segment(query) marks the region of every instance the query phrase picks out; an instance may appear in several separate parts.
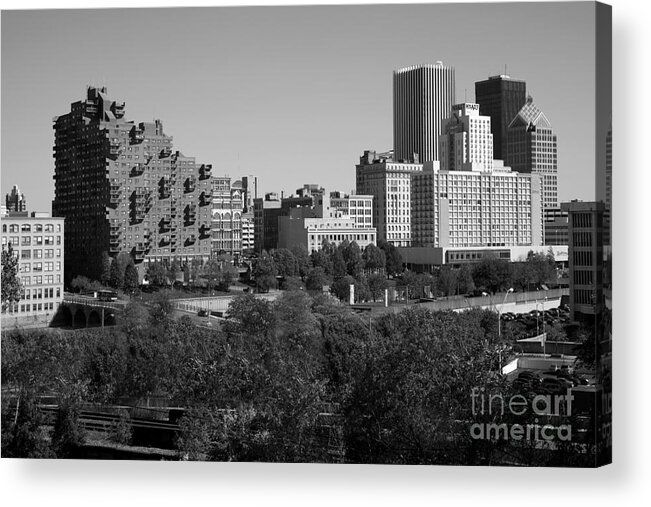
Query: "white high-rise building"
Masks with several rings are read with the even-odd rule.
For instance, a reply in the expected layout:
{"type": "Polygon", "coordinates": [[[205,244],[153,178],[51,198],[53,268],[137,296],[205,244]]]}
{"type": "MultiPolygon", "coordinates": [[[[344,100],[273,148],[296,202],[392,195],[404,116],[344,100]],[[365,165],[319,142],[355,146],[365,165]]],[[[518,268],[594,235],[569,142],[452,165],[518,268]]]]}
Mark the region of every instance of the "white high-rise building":
{"type": "Polygon", "coordinates": [[[499,164],[493,171],[462,170],[448,171],[440,170],[437,162],[424,163],[423,171],[412,174],[412,245],[420,247],[437,247],[448,248],[538,246],[542,244],[542,235],[541,181],[538,175],[515,173],[499,164]]]}
{"type": "Polygon", "coordinates": [[[411,214],[412,174],[422,171],[423,165],[418,163],[400,163],[373,151],[366,150],[360,158],[360,162],[356,167],[356,192],[361,195],[373,196],[372,224],[376,227],[378,240],[382,239],[399,247],[406,247],[411,246],[411,214]]]}
{"type": "Polygon", "coordinates": [[[393,87],[394,139],[395,161],[423,161],[438,160],[438,138],[442,131],[442,121],[448,117],[452,106],[455,102],[455,69],[438,62],[433,65],[414,66],[393,71],[393,87]],[[418,154],[417,160],[413,154],[418,154]]]}
{"type": "Polygon", "coordinates": [[[489,116],[481,116],[478,103],[463,103],[452,106],[451,114],[443,125],[443,132],[439,139],[439,153],[440,169],[444,171],[493,171],[493,135],[491,131],[491,120],[489,116]]]}

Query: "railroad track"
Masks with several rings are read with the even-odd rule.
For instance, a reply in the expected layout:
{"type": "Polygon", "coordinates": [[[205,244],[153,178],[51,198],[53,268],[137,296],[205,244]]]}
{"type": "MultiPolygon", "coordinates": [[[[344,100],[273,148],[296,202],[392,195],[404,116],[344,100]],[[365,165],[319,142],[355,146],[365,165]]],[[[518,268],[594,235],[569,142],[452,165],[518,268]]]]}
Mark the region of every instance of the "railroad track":
{"type": "MultiPolygon", "coordinates": [[[[92,411],[81,411],[79,417],[79,422],[84,429],[91,431],[95,431],[108,432],[112,431],[121,420],[121,416],[118,414],[105,413],[92,411]]],[[[133,429],[159,430],[175,432],[179,430],[179,425],[171,422],[140,418],[129,418],[128,422],[133,429]]],[[[40,405],[39,409],[47,418],[48,424],[54,424],[58,410],[58,405],[40,405]]]]}

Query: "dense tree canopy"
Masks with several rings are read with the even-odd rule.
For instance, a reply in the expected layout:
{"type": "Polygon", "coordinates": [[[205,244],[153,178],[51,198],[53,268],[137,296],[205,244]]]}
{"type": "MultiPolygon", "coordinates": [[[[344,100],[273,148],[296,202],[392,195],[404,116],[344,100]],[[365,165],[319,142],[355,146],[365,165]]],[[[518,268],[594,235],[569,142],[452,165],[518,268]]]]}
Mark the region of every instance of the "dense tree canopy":
{"type": "Polygon", "coordinates": [[[18,259],[13,250],[10,243],[7,249],[3,249],[1,254],[2,270],[1,288],[2,294],[1,302],[3,313],[9,307],[20,300],[22,288],[18,274],[18,259]]]}

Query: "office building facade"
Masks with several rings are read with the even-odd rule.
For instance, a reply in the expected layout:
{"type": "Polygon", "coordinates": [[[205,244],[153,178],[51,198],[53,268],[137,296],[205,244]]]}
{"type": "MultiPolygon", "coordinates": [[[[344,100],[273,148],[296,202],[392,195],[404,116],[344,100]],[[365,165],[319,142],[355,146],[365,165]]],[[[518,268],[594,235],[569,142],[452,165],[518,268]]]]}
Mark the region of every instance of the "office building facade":
{"type": "MultiPolygon", "coordinates": [[[[506,154],[507,127],[525,103],[526,99],[526,85],[525,81],[513,79],[507,75],[497,75],[475,83],[475,101],[480,107],[481,114],[491,118],[491,131],[493,135],[494,147],[494,159],[505,160],[506,154]]],[[[509,165],[508,161],[504,162],[509,165]]]]}
{"type": "Polygon", "coordinates": [[[603,202],[592,202],[572,201],[561,205],[562,210],[568,212],[569,234],[568,256],[569,260],[570,295],[570,312],[572,320],[589,321],[599,314],[603,308],[603,262],[604,216],[605,206],[603,202]]]}
{"type": "Polygon", "coordinates": [[[217,255],[228,254],[238,258],[242,252],[242,218],[244,206],[244,195],[241,181],[232,182],[231,178],[226,176],[212,176],[212,254],[217,255]]]}
{"type": "Polygon", "coordinates": [[[25,323],[22,317],[47,316],[54,316],[63,298],[64,292],[65,231],[63,218],[54,218],[48,213],[33,213],[23,216],[6,216],[2,218],[2,234],[1,239],[3,252],[11,245],[14,254],[18,260],[18,275],[22,288],[21,299],[7,310],[3,318],[18,318],[25,323]]]}
{"type": "Polygon", "coordinates": [[[529,95],[524,106],[520,109],[507,128],[507,153],[504,162],[517,172],[538,174],[542,177],[543,199],[543,208],[559,208],[558,195],[558,176],[557,139],[550,122],[542,111],[534,104],[533,99],[529,95]]]}
{"type": "Polygon", "coordinates": [[[491,132],[491,118],[480,114],[479,105],[472,103],[464,103],[452,106],[451,115],[444,121],[442,134],[439,138],[439,153],[440,169],[444,171],[493,171],[493,136],[491,132]]]}
{"type": "Polygon", "coordinates": [[[20,190],[16,184],[12,188],[10,193],[6,194],[5,201],[6,208],[7,212],[27,212],[27,203],[26,199],[24,195],[20,190]]]}
{"type": "Polygon", "coordinates": [[[412,175],[412,209],[411,214],[412,236],[412,247],[437,247],[452,248],[525,246],[542,245],[543,240],[540,193],[540,179],[537,175],[521,174],[506,170],[502,167],[495,171],[441,171],[435,162],[425,163],[423,170],[412,175]]]}
{"type": "Polygon", "coordinates": [[[411,222],[411,213],[412,175],[421,171],[424,165],[417,163],[400,163],[379,155],[374,151],[366,150],[360,158],[360,162],[356,166],[356,194],[371,196],[373,200],[372,217],[372,223],[377,231],[377,239],[386,241],[397,247],[406,247],[411,246],[412,239],[411,222]]]}
{"type": "Polygon", "coordinates": [[[279,229],[278,248],[290,248],[296,245],[302,245],[310,252],[317,251],[321,249],[325,241],[337,245],[345,241],[354,242],[362,249],[371,244],[377,244],[377,235],[376,230],[372,225],[372,219],[373,197],[369,195],[346,195],[336,191],[328,194],[323,188],[317,188],[307,189],[307,185],[304,190],[308,189],[314,200],[311,205],[295,206],[286,210],[284,214],[278,218],[279,229]]]}
{"type": "Polygon", "coordinates": [[[438,61],[435,65],[414,66],[393,71],[393,108],[394,160],[398,162],[403,161],[425,161],[438,160],[438,139],[441,132],[441,122],[449,116],[452,105],[456,103],[455,94],[455,69],[438,61]]]}
{"type": "Polygon", "coordinates": [[[195,159],[173,150],[172,137],[165,134],[160,120],[137,124],[125,118],[125,103],[110,99],[105,88],[88,87],[86,99],[73,103],[70,112],[54,118],[55,196],[52,207],[54,216],[66,218],[66,280],[81,274],[99,280],[103,251],[113,257],[122,252],[130,253],[142,279],[147,264],[154,261],[169,262],[176,260],[182,263],[198,258],[207,260],[211,253],[211,165],[195,163],[195,159]]]}

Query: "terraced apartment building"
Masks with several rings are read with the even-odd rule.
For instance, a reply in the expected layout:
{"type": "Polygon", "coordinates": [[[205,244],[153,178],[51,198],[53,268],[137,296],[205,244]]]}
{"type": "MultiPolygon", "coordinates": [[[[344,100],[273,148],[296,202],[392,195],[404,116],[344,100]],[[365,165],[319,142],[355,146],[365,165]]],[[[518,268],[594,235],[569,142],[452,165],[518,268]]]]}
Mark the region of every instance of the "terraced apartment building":
{"type": "Polygon", "coordinates": [[[211,252],[211,216],[212,194],[210,164],[201,164],[173,149],[173,138],[165,134],[161,120],[136,123],[125,118],[125,102],[111,100],[105,87],[88,86],[85,99],[71,103],[70,111],[54,119],[55,196],[52,207],[53,216],[65,218],[65,275],[67,282],[79,274],[99,279],[104,251],[114,258],[121,252],[130,253],[142,279],[148,262],[156,261],[185,263],[197,258],[208,259],[211,252]]]}

